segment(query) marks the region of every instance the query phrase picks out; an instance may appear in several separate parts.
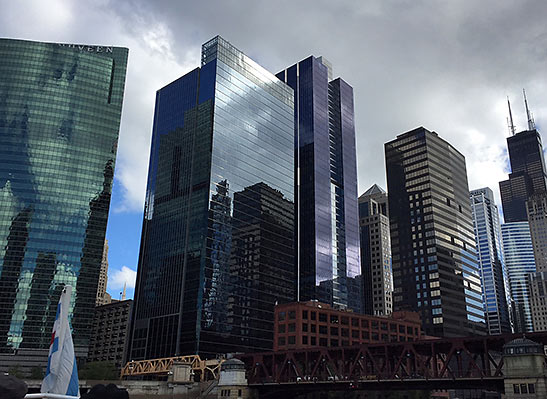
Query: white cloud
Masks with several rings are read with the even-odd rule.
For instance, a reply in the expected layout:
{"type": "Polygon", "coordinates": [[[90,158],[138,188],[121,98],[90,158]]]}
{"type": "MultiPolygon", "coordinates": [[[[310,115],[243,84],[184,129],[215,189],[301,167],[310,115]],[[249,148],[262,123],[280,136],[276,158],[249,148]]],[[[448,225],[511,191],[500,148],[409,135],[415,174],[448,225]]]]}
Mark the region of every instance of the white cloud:
{"type": "Polygon", "coordinates": [[[436,131],[466,156],[470,188],[490,186],[499,200],[498,180],[506,178],[506,95],[511,96],[516,126],[522,130],[525,126],[521,89],[526,87],[530,104],[539,128],[547,126],[546,76],[544,72],[547,59],[547,29],[543,17],[547,11],[547,3],[541,0],[530,0],[524,3],[487,0],[480,2],[405,2],[405,7],[387,2],[368,2],[366,6],[347,1],[334,2],[323,0],[294,2],[286,0],[260,4],[250,0],[233,3],[204,1],[200,2],[121,0],[83,2],[56,0],[45,2],[37,0],[27,2],[3,1],[0,25],[7,36],[47,41],[110,44],[130,47],[130,53],[115,178],[123,193],[123,203],[112,204],[115,212],[139,212],[143,209],[156,90],[199,65],[200,45],[219,33],[273,73],[311,54],[324,56],[332,62],[335,76],[341,76],[354,87],[359,189],[361,193],[375,182],[385,186],[383,144],[401,133],[421,125],[436,131]]]}
{"type": "Polygon", "coordinates": [[[112,273],[109,273],[107,285],[107,291],[114,292],[123,290],[124,284],[127,284],[127,290],[134,290],[135,286],[137,274],[136,270],[134,270],[124,265],[121,269],[114,270],[112,273]]]}

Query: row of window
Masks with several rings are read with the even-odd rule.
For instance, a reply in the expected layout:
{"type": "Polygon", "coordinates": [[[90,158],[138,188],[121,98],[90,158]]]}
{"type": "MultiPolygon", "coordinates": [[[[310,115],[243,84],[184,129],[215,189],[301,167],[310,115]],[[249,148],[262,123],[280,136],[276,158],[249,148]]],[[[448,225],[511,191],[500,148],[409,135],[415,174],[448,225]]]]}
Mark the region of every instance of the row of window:
{"type": "MultiPolygon", "coordinates": [[[[340,316],[336,314],[332,314],[328,317],[327,313],[320,312],[317,318],[317,311],[302,310],[302,319],[323,322],[333,324],[350,325],[351,320],[351,327],[358,327],[369,328],[369,320],[346,316],[340,316]]],[[[395,323],[381,322],[374,320],[370,320],[370,327],[373,329],[379,329],[387,331],[389,326],[389,331],[397,331],[397,328],[404,329],[404,325],[399,325],[395,323]]],[[[291,310],[287,312],[282,311],[278,313],[278,321],[292,320],[296,319],[296,310],[291,310]]],[[[408,334],[412,334],[412,327],[408,326],[408,334]]],[[[415,334],[419,333],[417,328],[414,328],[415,334]]],[[[285,328],[280,325],[279,328],[285,328]]]]}
{"type": "Polygon", "coordinates": [[[515,394],[522,394],[535,393],[535,384],[513,384],[513,389],[515,394]]]}

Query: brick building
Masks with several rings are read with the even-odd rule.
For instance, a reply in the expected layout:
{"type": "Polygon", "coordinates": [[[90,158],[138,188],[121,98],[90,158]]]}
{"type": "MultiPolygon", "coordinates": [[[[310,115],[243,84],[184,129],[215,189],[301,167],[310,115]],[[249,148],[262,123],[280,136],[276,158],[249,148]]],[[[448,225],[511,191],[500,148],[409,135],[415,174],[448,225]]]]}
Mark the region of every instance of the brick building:
{"type": "Polygon", "coordinates": [[[321,346],[331,347],[356,345],[370,343],[419,340],[422,336],[420,319],[418,313],[405,311],[394,312],[391,317],[363,315],[344,310],[334,309],[328,305],[315,301],[289,303],[276,306],[275,312],[274,350],[300,349],[321,346]]]}
{"type": "Polygon", "coordinates": [[[133,300],[122,300],[99,306],[96,307],[93,322],[93,327],[87,361],[106,361],[112,363],[119,369],[123,366],[124,359],[127,347],[127,342],[129,323],[132,308],[133,300]]]}

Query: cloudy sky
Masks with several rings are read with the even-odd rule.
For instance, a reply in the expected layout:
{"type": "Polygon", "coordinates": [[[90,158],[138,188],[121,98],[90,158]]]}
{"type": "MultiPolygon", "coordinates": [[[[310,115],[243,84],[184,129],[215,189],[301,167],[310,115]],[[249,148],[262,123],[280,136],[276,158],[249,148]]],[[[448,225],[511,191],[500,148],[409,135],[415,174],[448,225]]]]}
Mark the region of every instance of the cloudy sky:
{"type": "Polygon", "coordinates": [[[109,292],[116,298],[126,281],[130,296],[133,291],[148,162],[155,90],[200,65],[200,45],[218,33],[270,71],[276,72],[310,55],[323,55],[333,64],[334,72],[354,87],[359,189],[361,193],[375,182],[385,187],[383,143],[419,125],[435,131],[466,155],[470,189],[491,186],[499,200],[498,181],[506,178],[508,170],[505,139],[508,134],[506,96],[511,98],[516,129],[524,129],[526,125],[521,88],[526,88],[530,105],[539,129],[547,125],[547,1],[446,1],[398,0],[390,1],[292,0],[270,1],[252,0],[148,1],[104,0],[88,1],[48,0],[24,1],[0,0],[0,36],[44,41],[123,46],[130,48],[130,55],[111,213],[107,235],[110,243],[110,269],[109,292]]]}

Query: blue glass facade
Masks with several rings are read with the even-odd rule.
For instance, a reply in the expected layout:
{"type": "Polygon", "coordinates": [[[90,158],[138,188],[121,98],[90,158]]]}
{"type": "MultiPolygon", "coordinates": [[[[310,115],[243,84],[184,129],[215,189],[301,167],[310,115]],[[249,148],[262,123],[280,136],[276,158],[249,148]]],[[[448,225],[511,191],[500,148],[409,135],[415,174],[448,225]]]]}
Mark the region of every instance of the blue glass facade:
{"type": "Polygon", "coordinates": [[[86,356],[93,315],[107,222],[116,154],[128,52],[125,48],[60,44],[0,39],[0,351],[12,353],[18,350],[45,350],[49,348],[58,299],[65,283],[74,286],[71,312],[75,348],[78,356],[86,356]]]}
{"type": "Polygon", "coordinates": [[[504,257],[508,275],[511,292],[511,296],[514,302],[513,309],[513,315],[515,332],[533,332],[533,327],[530,303],[530,295],[528,283],[528,274],[537,272],[534,259],[534,253],[531,238],[529,225],[527,221],[506,223],[501,225],[504,257]]]}
{"type": "Polygon", "coordinates": [[[295,95],[295,192],[297,203],[296,242],[297,248],[298,299],[302,301],[314,299],[339,307],[350,307],[357,311],[362,311],[360,259],[357,201],[357,183],[353,95],[352,87],[339,78],[332,80],[330,66],[322,57],[311,56],[279,73],[277,77],[294,89],[295,95]]]}
{"type": "Polygon", "coordinates": [[[509,333],[513,332],[510,308],[512,302],[508,276],[502,252],[501,231],[498,208],[495,204],[492,190],[487,188],[470,191],[470,197],[478,259],[481,275],[483,299],[488,331],[491,335],[496,334],[509,333]]]}
{"type": "Polygon", "coordinates": [[[148,181],[129,354],[130,360],[198,353],[207,356],[222,352],[257,351],[273,348],[273,304],[294,300],[294,118],[292,90],[222,38],[216,37],[202,46],[202,65],[157,92],[148,181]]]}

